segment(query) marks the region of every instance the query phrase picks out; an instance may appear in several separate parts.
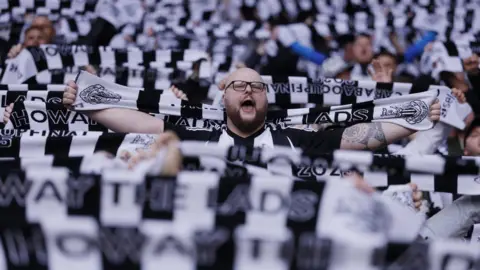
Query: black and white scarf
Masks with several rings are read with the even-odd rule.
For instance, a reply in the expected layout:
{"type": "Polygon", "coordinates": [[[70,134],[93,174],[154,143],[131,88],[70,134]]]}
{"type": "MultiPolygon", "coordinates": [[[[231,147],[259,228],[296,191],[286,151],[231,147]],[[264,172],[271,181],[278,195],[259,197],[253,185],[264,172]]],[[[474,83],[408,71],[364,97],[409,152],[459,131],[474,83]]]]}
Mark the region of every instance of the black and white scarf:
{"type": "MultiPolygon", "coordinates": [[[[303,77],[262,76],[263,81],[267,83],[267,97],[269,104],[274,104],[281,107],[296,104],[314,104],[318,106],[333,105],[345,105],[385,98],[405,95],[413,91],[424,90],[430,91],[439,90],[439,98],[442,108],[441,121],[462,130],[465,125],[463,120],[471,111],[471,107],[466,104],[460,105],[449,89],[443,86],[431,86],[427,89],[419,89],[415,84],[397,83],[379,83],[372,81],[345,81],[328,78],[313,80],[303,77]]],[[[171,82],[153,69],[141,70],[122,68],[113,69],[107,68],[99,68],[99,77],[110,83],[119,83],[135,87],[128,89],[120,85],[110,84],[112,89],[124,89],[129,92],[130,99],[135,99],[139,109],[154,108],[159,107],[165,94],[171,94],[160,89],[167,89],[171,82]],[[155,86],[155,88],[146,88],[145,86],[155,86]],[[130,75],[126,79],[125,72],[130,75]],[[137,87],[145,88],[145,90],[136,88],[137,87]],[[128,83],[124,84],[127,79],[128,83]]],[[[15,101],[39,101],[46,102],[46,96],[59,96],[61,101],[61,93],[44,93],[35,90],[61,91],[63,87],[50,85],[38,85],[0,85],[1,108],[15,101]]],[[[218,92],[216,100],[221,99],[222,92],[214,89],[209,89],[218,92]]],[[[58,99],[54,102],[47,102],[59,104],[58,99]]],[[[155,109],[154,113],[158,113],[160,109],[155,109]]],[[[209,88],[217,88],[212,84],[209,88]]],[[[215,100],[213,104],[219,104],[215,100]]]]}
{"type": "MultiPolygon", "coordinates": [[[[140,87],[151,90],[158,89],[167,89],[178,81],[185,80],[188,74],[192,72],[191,68],[191,64],[185,65],[184,69],[162,68],[144,68],[139,66],[134,68],[122,67],[94,67],[97,76],[105,80],[118,84],[133,87],[140,87]],[[181,74],[176,75],[175,72],[176,71],[181,74]]],[[[63,69],[47,70],[43,71],[27,80],[27,84],[66,84],[70,81],[75,80],[78,73],[81,68],[77,67],[68,67],[63,69]]]]}
{"type": "MultiPolygon", "coordinates": [[[[171,50],[160,50],[148,52],[133,49],[127,50],[117,50],[107,47],[72,46],[42,45],[38,47],[25,48],[16,58],[9,60],[1,81],[3,83],[21,83],[36,75],[38,73],[45,70],[60,69],[73,66],[80,67],[89,65],[106,67],[125,66],[134,68],[140,66],[146,67],[175,68],[182,65],[192,65],[192,62],[204,58],[209,58],[205,52],[193,50],[183,50],[179,51],[171,50]]],[[[205,77],[205,74],[210,74],[209,66],[204,63],[200,65],[199,77],[205,77]]]]}
{"type": "MultiPolygon", "coordinates": [[[[317,181],[335,178],[343,178],[344,172],[353,169],[360,170],[369,184],[375,187],[386,187],[392,185],[400,185],[412,182],[417,184],[419,190],[471,195],[480,194],[480,187],[478,183],[480,169],[475,160],[458,157],[441,157],[433,155],[419,156],[379,156],[367,152],[335,151],[333,155],[309,156],[303,156],[297,152],[279,147],[272,149],[257,149],[253,152],[242,146],[235,146],[228,148],[200,142],[182,142],[180,147],[184,156],[184,169],[191,171],[214,171],[226,176],[267,175],[273,174],[307,180],[317,181]],[[267,170],[247,164],[265,164],[267,170]],[[237,161],[248,162],[242,166],[238,166],[237,161]],[[247,151],[252,154],[246,155],[247,151]]],[[[54,131],[46,132],[26,131],[22,132],[3,130],[2,135],[2,157],[22,157],[26,159],[26,163],[21,160],[6,162],[4,166],[23,168],[28,160],[34,158],[38,158],[44,166],[56,166],[53,164],[71,164],[66,166],[73,171],[79,171],[82,160],[74,156],[87,156],[99,151],[105,151],[117,156],[123,151],[133,151],[146,148],[153,144],[156,136],[152,135],[90,132],[66,132],[54,131]],[[45,156],[52,155],[55,159],[45,156]]]]}
{"type": "MultiPolygon", "coordinates": [[[[292,109],[285,111],[270,111],[267,115],[267,121],[280,121],[289,124],[307,124],[322,123],[386,121],[394,123],[417,130],[432,128],[432,124],[428,117],[429,106],[439,93],[432,91],[423,93],[364,102],[350,105],[332,106],[328,108],[310,109],[292,109]]],[[[138,99],[143,95],[144,100],[153,100],[147,107],[151,112],[166,115],[180,116],[199,119],[225,120],[224,110],[218,107],[202,104],[190,104],[175,98],[166,98],[164,102],[158,99],[159,96],[142,90],[134,91],[130,88],[108,83],[94,76],[82,71],[76,81],[79,88],[74,106],[75,110],[96,110],[114,107],[120,107],[138,109],[137,104],[145,103],[138,99]],[[90,98],[101,92],[107,98],[96,100],[90,98]]]]}

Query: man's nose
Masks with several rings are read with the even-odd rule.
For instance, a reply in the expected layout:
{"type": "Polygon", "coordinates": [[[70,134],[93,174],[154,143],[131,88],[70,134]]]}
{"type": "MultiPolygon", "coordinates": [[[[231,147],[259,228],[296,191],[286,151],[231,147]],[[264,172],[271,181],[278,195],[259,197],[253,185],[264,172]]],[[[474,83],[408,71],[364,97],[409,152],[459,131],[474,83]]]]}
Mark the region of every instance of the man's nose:
{"type": "Polygon", "coordinates": [[[249,93],[253,92],[251,86],[251,84],[247,84],[246,88],[245,89],[245,93],[249,93]]]}

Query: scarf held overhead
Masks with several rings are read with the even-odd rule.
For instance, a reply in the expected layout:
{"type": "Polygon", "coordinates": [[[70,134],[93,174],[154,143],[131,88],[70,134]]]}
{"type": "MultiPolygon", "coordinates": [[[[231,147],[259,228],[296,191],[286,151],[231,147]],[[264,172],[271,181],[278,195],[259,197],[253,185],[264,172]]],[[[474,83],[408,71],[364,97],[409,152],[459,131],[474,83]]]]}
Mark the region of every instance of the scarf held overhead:
{"type": "MultiPolygon", "coordinates": [[[[438,93],[433,91],[419,94],[389,98],[350,105],[334,106],[329,108],[311,109],[292,109],[284,111],[270,111],[267,117],[267,121],[280,121],[289,124],[307,124],[348,122],[346,123],[381,121],[393,123],[415,130],[423,130],[431,128],[433,124],[429,119],[429,108],[438,93]]],[[[136,95],[139,91],[133,91],[129,88],[104,81],[97,77],[82,71],[77,78],[76,82],[78,86],[77,98],[74,105],[76,111],[89,110],[97,110],[116,107],[122,108],[138,109],[136,95]]],[[[175,98],[169,98],[164,101],[160,100],[156,108],[152,108],[152,112],[167,115],[184,116],[199,119],[225,120],[224,109],[204,104],[190,104],[175,98]]]]}

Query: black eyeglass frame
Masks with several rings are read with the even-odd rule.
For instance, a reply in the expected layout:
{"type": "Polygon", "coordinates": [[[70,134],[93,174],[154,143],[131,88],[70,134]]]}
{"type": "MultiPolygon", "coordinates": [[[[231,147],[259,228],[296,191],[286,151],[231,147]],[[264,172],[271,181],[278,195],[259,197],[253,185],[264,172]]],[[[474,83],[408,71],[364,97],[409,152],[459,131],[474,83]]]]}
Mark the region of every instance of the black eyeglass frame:
{"type": "Polygon", "coordinates": [[[245,88],[242,90],[237,90],[233,87],[231,88],[235,91],[240,92],[245,92],[248,85],[251,88],[252,92],[257,93],[261,93],[267,90],[267,84],[263,82],[254,81],[250,82],[241,80],[235,80],[231,82],[224,88],[227,89],[231,86],[236,82],[240,82],[245,83],[245,88]],[[258,91],[254,90],[254,89],[258,89],[253,87],[252,88],[252,83],[258,83],[263,85],[263,86],[262,90],[258,91]]]}

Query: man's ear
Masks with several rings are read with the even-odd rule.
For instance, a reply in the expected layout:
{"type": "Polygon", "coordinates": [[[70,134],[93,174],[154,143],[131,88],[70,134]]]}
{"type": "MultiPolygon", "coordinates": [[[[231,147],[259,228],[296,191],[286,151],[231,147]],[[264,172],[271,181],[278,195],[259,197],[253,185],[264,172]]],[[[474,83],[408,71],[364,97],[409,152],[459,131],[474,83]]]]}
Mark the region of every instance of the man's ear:
{"type": "Polygon", "coordinates": [[[221,91],[225,90],[227,78],[225,78],[221,80],[218,84],[218,86],[219,90],[223,90],[221,91]]]}

